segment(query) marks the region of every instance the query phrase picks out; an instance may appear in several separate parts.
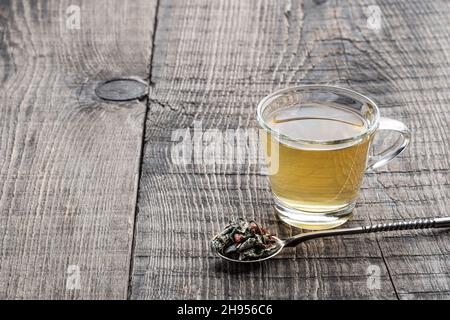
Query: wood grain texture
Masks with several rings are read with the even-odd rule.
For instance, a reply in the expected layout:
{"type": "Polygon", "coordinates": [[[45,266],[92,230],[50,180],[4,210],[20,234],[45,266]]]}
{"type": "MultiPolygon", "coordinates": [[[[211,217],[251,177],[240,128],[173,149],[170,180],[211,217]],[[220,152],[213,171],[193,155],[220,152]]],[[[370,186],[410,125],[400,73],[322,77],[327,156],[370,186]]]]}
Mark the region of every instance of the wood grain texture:
{"type": "MultiPolygon", "coordinates": [[[[413,132],[413,141],[407,152],[377,172],[367,174],[352,224],[408,218],[447,215],[450,204],[448,135],[449,131],[450,27],[448,23],[448,1],[403,1],[385,0],[375,2],[381,10],[381,30],[375,30],[368,25],[369,7],[374,1],[193,1],[160,1],[151,79],[150,106],[147,120],[142,178],[140,184],[131,287],[131,299],[161,298],[335,298],[339,299],[380,298],[450,298],[450,253],[448,232],[421,231],[362,237],[352,236],[311,241],[285,253],[277,259],[255,266],[237,266],[218,261],[209,248],[208,242],[234,215],[255,218],[283,237],[295,231],[278,224],[274,216],[268,180],[249,162],[239,166],[235,163],[176,165],[171,160],[174,130],[194,127],[199,120],[203,128],[220,130],[256,128],[255,117],[256,104],[262,97],[276,89],[296,84],[323,83],[342,85],[369,95],[379,103],[382,114],[405,122],[413,132]],[[367,286],[370,271],[379,270],[380,287],[367,286]]],[[[377,151],[383,142],[380,136],[375,145],[377,151]]]]}
{"type": "MultiPolygon", "coordinates": [[[[241,141],[243,163],[229,160],[236,154],[219,152],[205,155],[201,163],[182,165],[174,163],[171,154],[178,142],[177,133],[189,131],[196,144],[195,126],[208,131],[202,151],[211,146],[214,137],[237,132],[254,132],[256,102],[277,88],[306,83],[329,83],[353,88],[376,99],[383,115],[404,121],[413,131],[413,142],[403,156],[374,173],[367,173],[351,225],[406,218],[448,215],[450,204],[449,157],[450,47],[449,2],[441,1],[254,0],[128,1],[0,1],[0,213],[0,298],[124,298],[141,299],[212,298],[361,299],[450,299],[450,234],[446,231],[420,231],[314,240],[261,265],[239,266],[221,262],[209,250],[209,240],[233,217],[255,218],[282,237],[298,232],[276,221],[267,176],[261,173],[253,141],[241,141]],[[135,76],[150,83],[149,100],[108,103],[95,97],[94,88],[103,81],[124,76],[135,76]],[[68,5],[78,5],[81,10],[80,30],[68,30],[66,24],[68,5]],[[133,249],[132,242],[145,113],[147,104],[146,132],[133,249]],[[68,290],[67,284],[70,265],[80,266],[80,289],[68,290]],[[375,31],[368,20],[376,3],[381,11],[381,29],[375,31]],[[372,282],[371,272],[379,272],[379,287],[372,282]]],[[[375,149],[385,142],[380,134],[375,149]]],[[[191,159],[203,157],[196,152],[191,159]]]]}
{"type": "Polygon", "coordinates": [[[0,113],[0,298],[7,299],[123,298],[127,296],[128,281],[138,175],[146,106],[144,101],[132,101],[124,103],[109,103],[94,97],[94,87],[102,81],[119,76],[134,76],[144,79],[148,78],[152,33],[155,15],[156,1],[24,1],[0,1],[0,113]],[[80,29],[68,29],[66,25],[66,11],[70,4],[80,7],[80,29]],[[80,272],[80,289],[71,290],[66,285],[70,265],[78,265],[80,272]]]}

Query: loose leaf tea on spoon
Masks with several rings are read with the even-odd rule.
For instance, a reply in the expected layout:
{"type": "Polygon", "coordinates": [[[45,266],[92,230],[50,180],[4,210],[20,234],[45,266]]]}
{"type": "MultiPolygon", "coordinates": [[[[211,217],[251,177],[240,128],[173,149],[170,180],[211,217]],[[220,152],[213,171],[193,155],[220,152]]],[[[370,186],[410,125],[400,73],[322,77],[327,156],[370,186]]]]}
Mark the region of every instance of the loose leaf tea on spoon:
{"type": "Polygon", "coordinates": [[[278,247],[276,239],[272,237],[266,229],[259,226],[256,222],[252,221],[248,222],[243,219],[239,219],[232,222],[218,235],[212,240],[212,248],[223,255],[232,259],[247,260],[261,259],[272,254],[278,247]]]}

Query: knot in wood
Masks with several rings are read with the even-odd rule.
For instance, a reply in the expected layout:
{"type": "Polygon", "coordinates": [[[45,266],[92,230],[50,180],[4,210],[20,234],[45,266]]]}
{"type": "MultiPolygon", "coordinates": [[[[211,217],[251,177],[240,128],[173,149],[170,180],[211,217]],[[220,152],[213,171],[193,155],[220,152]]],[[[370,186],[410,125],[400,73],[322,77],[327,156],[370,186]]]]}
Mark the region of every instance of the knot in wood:
{"type": "Polygon", "coordinates": [[[139,79],[133,78],[115,78],[103,82],[98,85],[95,90],[95,94],[100,98],[104,100],[115,101],[127,101],[141,98],[145,96],[148,92],[148,88],[147,84],[143,81],[139,79]]]}

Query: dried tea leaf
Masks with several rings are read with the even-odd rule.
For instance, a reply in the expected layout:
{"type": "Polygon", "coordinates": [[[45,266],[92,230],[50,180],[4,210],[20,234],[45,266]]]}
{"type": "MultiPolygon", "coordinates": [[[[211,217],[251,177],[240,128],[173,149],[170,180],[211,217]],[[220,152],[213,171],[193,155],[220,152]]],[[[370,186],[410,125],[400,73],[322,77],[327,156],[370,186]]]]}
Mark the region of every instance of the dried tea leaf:
{"type": "Polygon", "coordinates": [[[253,220],[248,222],[241,218],[240,219],[233,221],[216,237],[212,241],[212,248],[223,255],[233,259],[246,260],[253,260],[260,259],[272,254],[278,247],[277,241],[273,238],[265,228],[261,227],[253,220]]]}

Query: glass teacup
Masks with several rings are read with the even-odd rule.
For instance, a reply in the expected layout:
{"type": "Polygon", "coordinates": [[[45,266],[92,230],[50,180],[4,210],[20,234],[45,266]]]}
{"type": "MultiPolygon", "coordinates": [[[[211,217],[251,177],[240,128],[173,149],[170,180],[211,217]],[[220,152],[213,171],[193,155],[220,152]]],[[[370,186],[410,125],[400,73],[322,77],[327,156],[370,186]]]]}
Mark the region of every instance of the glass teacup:
{"type": "Polygon", "coordinates": [[[341,225],[349,219],[353,211],[365,171],[377,168],[387,163],[403,151],[409,143],[410,133],[407,127],[401,122],[387,118],[381,118],[378,107],[370,98],[351,90],[327,85],[304,85],[276,91],[263,99],[258,105],[257,116],[258,122],[267,134],[264,145],[269,171],[269,176],[277,213],[281,220],[293,226],[308,229],[327,229],[341,225]],[[376,130],[390,130],[400,133],[396,143],[376,156],[368,156],[376,130]]]}

